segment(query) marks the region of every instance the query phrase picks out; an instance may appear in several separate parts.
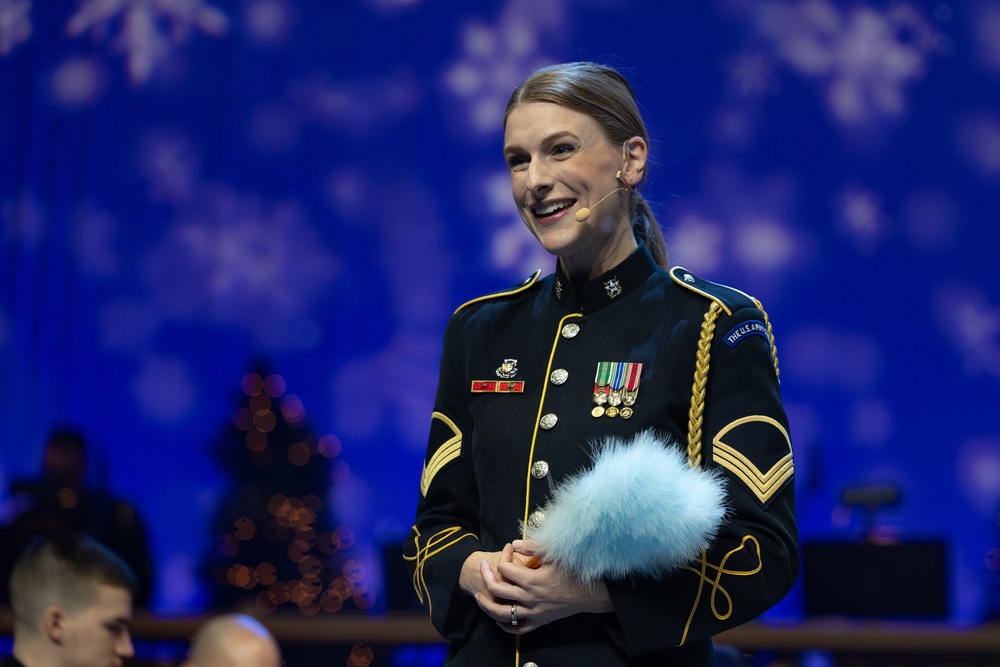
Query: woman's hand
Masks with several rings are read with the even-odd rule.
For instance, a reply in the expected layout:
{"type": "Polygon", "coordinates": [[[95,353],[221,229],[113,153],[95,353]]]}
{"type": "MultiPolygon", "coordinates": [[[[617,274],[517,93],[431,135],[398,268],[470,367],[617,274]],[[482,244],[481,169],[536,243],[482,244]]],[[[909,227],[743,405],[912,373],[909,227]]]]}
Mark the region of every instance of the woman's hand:
{"type": "Polygon", "coordinates": [[[480,566],[484,591],[476,591],[476,601],[486,614],[497,621],[501,628],[513,634],[524,634],[558,619],[584,612],[596,613],[614,611],[604,582],[596,582],[591,586],[585,585],[574,576],[544,561],[536,570],[525,566],[538,549],[530,542],[518,540],[505,547],[494,565],[489,559],[480,566]],[[516,614],[517,624],[512,623],[516,614]]]}
{"type": "Polygon", "coordinates": [[[459,583],[460,589],[473,596],[480,594],[489,595],[486,586],[484,572],[491,572],[495,571],[502,552],[494,552],[476,551],[469,555],[464,563],[460,574],[459,583]]]}

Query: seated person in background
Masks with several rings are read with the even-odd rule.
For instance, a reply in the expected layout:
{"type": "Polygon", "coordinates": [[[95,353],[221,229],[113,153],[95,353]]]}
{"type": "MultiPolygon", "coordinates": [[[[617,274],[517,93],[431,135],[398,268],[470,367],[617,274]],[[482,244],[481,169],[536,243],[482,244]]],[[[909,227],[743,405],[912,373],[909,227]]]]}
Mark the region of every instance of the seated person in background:
{"type": "Polygon", "coordinates": [[[279,646],[273,637],[263,625],[246,614],[226,614],[209,619],[198,631],[192,643],[188,659],[182,663],[180,667],[281,667],[282,661],[279,646]]]}
{"type": "Polygon", "coordinates": [[[60,428],[51,432],[45,444],[42,460],[41,478],[15,481],[11,489],[15,502],[21,509],[6,531],[0,549],[0,604],[7,599],[6,583],[14,559],[33,536],[69,531],[86,533],[108,547],[130,566],[138,581],[136,604],[143,607],[148,603],[152,582],[152,565],[145,528],[134,506],[109,494],[104,489],[87,485],[87,452],[84,436],[73,429],[60,428]]]}
{"type": "Polygon", "coordinates": [[[100,667],[119,666],[134,654],[128,623],[132,616],[136,580],[131,570],[118,556],[89,536],[75,533],[61,533],[33,539],[16,562],[10,581],[11,606],[13,615],[13,657],[3,663],[3,667],[100,667]]]}

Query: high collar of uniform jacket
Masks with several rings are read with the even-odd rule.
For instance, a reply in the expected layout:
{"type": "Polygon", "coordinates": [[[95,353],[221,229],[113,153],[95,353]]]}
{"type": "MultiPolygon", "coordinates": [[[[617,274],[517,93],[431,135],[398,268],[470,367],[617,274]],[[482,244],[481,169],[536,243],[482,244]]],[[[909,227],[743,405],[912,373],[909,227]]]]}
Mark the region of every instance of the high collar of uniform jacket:
{"type": "Polygon", "coordinates": [[[614,267],[600,276],[581,284],[573,284],[562,270],[561,263],[557,262],[552,294],[554,299],[571,312],[591,313],[622,299],[644,283],[658,268],[643,242],[639,241],[638,247],[630,256],[614,267]]]}

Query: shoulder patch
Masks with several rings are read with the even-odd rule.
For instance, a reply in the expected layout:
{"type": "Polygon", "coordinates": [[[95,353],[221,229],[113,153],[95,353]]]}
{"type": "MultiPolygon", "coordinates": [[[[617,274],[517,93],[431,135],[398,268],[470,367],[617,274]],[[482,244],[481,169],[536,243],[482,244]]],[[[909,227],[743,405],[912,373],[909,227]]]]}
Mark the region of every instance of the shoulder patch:
{"type": "Polygon", "coordinates": [[[699,278],[683,267],[678,266],[670,269],[669,274],[675,283],[691,291],[699,294],[718,303],[729,316],[733,311],[743,307],[755,306],[755,300],[747,294],[737,289],[699,278]]]}
{"type": "Polygon", "coordinates": [[[538,268],[534,273],[519,284],[510,288],[475,298],[464,303],[455,310],[455,314],[466,307],[479,302],[487,300],[516,294],[529,288],[537,282],[542,270],[538,268]]]}
{"type": "Polygon", "coordinates": [[[731,348],[735,348],[738,343],[750,336],[760,336],[770,342],[770,338],[766,323],[759,320],[747,320],[737,325],[723,336],[723,341],[731,348]]]}

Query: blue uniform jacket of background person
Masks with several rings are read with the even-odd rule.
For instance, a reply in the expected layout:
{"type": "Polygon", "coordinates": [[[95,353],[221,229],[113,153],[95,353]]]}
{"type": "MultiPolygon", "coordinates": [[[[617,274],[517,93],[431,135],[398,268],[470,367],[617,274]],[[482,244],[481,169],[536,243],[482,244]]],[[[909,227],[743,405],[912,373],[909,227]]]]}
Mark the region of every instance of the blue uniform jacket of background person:
{"type": "Polygon", "coordinates": [[[404,550],[418,594],[440,634],[451,641],[448,665],[492,666],[665,665],[712,665],[710,636],[753,619],[779,601],[794,584],[799,565],[795,524],[792,451],[779,389],[777,359],[770,324],[758,301],[741,292],[699,279],[683,269],[661,270],[642,244],[628,259],[598,278],[576,287],[559,271],[539,281],[536,274],[516,288],[466,303],[448,321],[415,523],[404,550]],[[474,550],[497,551],[521,535],[521,524],[545,519],[537,514],[561,480],[588,467],[593,445],[604,436],[628,437],[649,427],[674,437],[694,464],[721,471],[726,483],[728,516],[708,550],[663,580],[628,578],[607,582],[615,613],[577,614],[518,637],[502,631],[457,585],[462,564],[474,550]],[[600,362],[643,363],[631,417],[594,416],[595,379],[600,362]]]}

